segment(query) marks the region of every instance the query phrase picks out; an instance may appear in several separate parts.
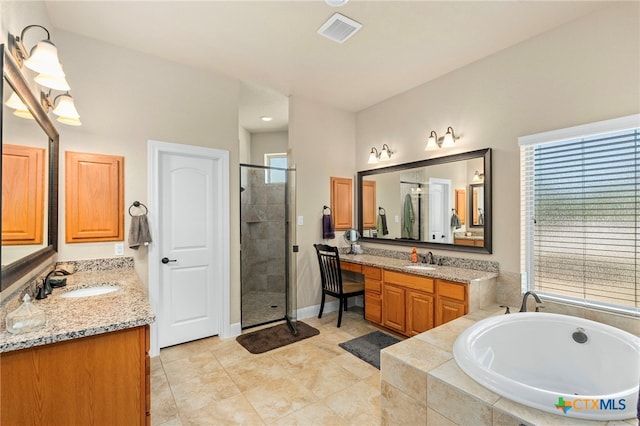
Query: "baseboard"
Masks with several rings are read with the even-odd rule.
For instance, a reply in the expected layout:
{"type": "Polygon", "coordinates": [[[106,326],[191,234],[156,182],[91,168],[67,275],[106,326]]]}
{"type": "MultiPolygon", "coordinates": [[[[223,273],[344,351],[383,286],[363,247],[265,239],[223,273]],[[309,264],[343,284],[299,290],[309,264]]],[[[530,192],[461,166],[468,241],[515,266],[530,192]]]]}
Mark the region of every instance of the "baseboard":
{"type": "MultiPolygon", "coordinates": [[[[313,317],[317,317],[320,309],[320,304],[310,306],[303,308],[297,309],[297,318],[299,320],[313,317]]],[[[339,307],[339,300],[334,300],[330,302],[325,302],[323,313],[328,313],[337,311],[339,307]]],[[[357,296],[357,297],[349,299],[349,306],[355,306],[364,307],[364,300],[362,296],[357,296]]]]}

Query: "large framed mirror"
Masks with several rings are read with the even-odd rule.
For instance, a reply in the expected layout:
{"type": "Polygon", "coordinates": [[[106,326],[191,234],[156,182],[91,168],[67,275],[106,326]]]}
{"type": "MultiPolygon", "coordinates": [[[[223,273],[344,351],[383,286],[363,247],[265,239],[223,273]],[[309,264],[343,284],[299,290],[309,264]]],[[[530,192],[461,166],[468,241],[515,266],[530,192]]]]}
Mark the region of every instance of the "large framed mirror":
{"type": "MultiPolygon", "coordinates": [[[[0,291],[6,289],[56,253],[58,241],[58,166],[59,134],[39,100],[32,92],[22,72],[4,45],[0,45],[3,74],[2,97],[3,104],[1,113],[2,145],[22,146],[43,151],[43,179],[42,202],[38,205],[42,212],[38,212],[42,229],[38,230],[43,236],[33,243],[19,243],[5,239],[5,223],[1,224],[3,232],[1,277],[0,291]],[[5,104],[12,94],[16,95],[26,108],[31,119],[17,117],[12,109],[5,104]]],[[[6,182],[3,178],[3,195],[19,186],[12,182],[6,182]]],[[[11,215],[10,209],[15,207],[7,203],[3,196],[2,202],[3,218],[7,215],[11,215]]],[[[13,200],[21,198],[12,196],[7,198],[13,200]]]]}
{"type": "Polygon", "coordinates": [[[360,241],[469,252],[492,253],[492,203],[491,180],[491,148],[358,172],[357,177],[358,199],[358,230],[362,236],[360,241]]]}

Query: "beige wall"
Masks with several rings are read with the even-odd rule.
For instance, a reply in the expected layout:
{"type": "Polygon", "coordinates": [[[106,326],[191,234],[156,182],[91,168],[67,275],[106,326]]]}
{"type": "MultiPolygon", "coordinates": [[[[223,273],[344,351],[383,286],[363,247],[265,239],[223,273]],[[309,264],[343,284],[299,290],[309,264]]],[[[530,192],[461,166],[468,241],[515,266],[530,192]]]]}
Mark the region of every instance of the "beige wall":
{"type": "MultiPolygon", "coordinates": [[[[292,154],[291,164],[297,167],[297,215],[304,217],[304,225],[297,227],[297,241],[301,251],[297,254],[298,298],[298,309],[319,304],[320,300],[320,284],[319,269],[313,244],[322,241],[321,225],[322,207],[330,204],[330,176],[354,178],[355,150],[355,114],[343,111],[297,96],[292,96],[290,100],[289,145],[292,154]]],[[[342,236],[337,233],[336,239],[329,240],[330,244],[345,246],[342,236]]]]}
{"type": "Polygon", "coordinates": [[[253,133],[251,135],[251,164],[258,165],[264,165],[264,154],[269,153],[287,153],[288,147],[288,131],[283,131],[281,132],[275,132],[253,133]]]}
{"type": "MultiPolygon", "coordinates": [[[[81,128],[59,125],[61,160],[67,150],[125,156],[125,242],[131,218],[126,212],[135,199],[147,204],[147,140],[152,140],[222,149],[230,152],[230,199],[231,241],[229,249],[231,254],[231,322],[239,322],[239,259],[233,253],[239,253],[239,177],[237,172],[239,159],[238,106],[239,82],[234,79],[170,62],[87,38],[59,31],[55,39],[83,124],[81,128]]],[[[114,257],[114,243],[97,243],[67,244],[64,240],[65,191],[64,186],[65,167],[62,159],[60,170],[60,233],[59,260],[114,257]]],[[[125,255],[135,257],[135,269],[146,286],[148,279],[147,249],[130,250],[125,243],[125,255]]],[[[157,212],[149,212],[151,221],[157,212]]]]}
{"type": "MultiPolygon", "coordinates": [[[[639,4],[630,2],[613,6],[512,47],[358,113],[357,126],[356,169],[361,170],[371,169],[366,160],[371,147],[387,143],[395,153],[391,159],[392,164],[401,163],[489,147],[493,149],[493,255],[467,254],[463,256],[500,262],[501,271],[520,272],[519,150],[517,140],[519,136],[622,116],[640,112],[640,37],[639,4]],[[434,129],[441,137],[448,127],[452,126],[461,137],[454,148],[428,152],[423,150],[429,132],[434,129]]],[[[445,255],[454,253],[441,251],[445,255]]]]}

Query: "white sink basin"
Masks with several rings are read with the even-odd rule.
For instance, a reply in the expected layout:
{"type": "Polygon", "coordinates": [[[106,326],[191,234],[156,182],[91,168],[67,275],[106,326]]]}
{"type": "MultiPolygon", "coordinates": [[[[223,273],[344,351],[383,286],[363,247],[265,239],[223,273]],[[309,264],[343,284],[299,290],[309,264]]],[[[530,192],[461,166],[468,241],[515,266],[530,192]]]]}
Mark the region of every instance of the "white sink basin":
{"type": "Polygon", "coordinates": [[[427,271],[437,270],[436,269],[436,268],[431,266],[421,265],[409,265],[405,267],[408,269],[427,271]]]}
{"type": "Polygon", "coordinates": [[[89,297],[107,294],[119,290],[119,287],[111,285],[101,285],[103,286],[98,286],[82,288],[63,293],[60,297],[65,298],[78,298],[89,297]]]}

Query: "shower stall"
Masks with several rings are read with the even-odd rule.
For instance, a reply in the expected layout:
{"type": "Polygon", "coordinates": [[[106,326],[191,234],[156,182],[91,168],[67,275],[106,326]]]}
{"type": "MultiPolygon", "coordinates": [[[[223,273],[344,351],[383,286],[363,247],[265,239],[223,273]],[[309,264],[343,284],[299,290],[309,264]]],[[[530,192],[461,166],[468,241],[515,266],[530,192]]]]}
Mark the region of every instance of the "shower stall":
{"type": "Polygon", "coordinates": [[[245,329],[286,319],[295,335],[296,309],[296,265],[295,258],[297,250],[295,230],[295,169],[240,164],[241,197],[240,215],[241,249],[241,328],[245,329]]]}

